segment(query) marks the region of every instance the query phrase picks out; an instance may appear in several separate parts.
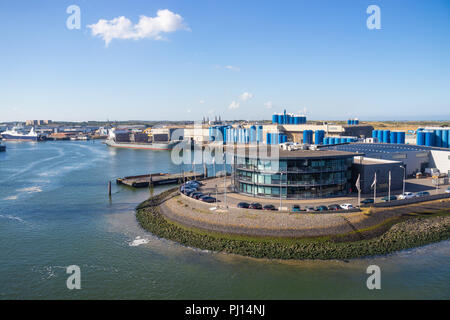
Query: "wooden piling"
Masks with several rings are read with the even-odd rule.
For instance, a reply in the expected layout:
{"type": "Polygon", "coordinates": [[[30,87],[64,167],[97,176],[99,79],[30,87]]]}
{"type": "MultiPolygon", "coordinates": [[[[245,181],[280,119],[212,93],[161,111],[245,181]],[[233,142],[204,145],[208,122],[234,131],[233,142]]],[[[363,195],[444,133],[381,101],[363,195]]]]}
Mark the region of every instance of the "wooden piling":
{"type": "Polygon", "coordinates": [[[108,181],[108,195],[111,196],[111,181],[108,181]]]}

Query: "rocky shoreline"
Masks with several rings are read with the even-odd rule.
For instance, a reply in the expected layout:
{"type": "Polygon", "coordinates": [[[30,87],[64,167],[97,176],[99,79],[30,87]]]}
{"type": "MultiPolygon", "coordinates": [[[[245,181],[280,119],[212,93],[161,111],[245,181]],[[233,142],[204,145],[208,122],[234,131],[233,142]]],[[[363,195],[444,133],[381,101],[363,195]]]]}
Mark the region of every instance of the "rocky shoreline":
{"type": "Polygon", "coordinates": [[[137,207],[136,217],[142,227],[156,236],[174,241],[186,246],[207,250],[235,254],[257,258],[280,259],[347,259],[379,255],[385,255],[397,251],[407,249],[445,240],[450,238],[450,208],[445,209],[435,214],[411,216],[407,218],[393,222],[391,228],[379,227],[384,229],[382,234],[373,230],[369,231],[376,236],[369,239],[356,241],[351,235],[340,237],[300,238],[270,238],[239,236],[216,233],[187,227],[171,221],[162,215],[159,207],[162,202],[176,195],[175,189],[171,189],[145,201],[137,207]]]}

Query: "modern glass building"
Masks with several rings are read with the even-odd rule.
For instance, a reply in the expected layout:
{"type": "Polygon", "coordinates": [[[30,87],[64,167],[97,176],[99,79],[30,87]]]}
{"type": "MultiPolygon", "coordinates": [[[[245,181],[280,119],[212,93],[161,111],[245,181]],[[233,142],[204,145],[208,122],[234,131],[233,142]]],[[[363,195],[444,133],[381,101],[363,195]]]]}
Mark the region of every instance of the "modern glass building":
{"type": "Polygon", "coordinates": [[[257,197],[278,198],[292,199],[302,199],[340,196],[349,193],[351,189],[351,168],[354,156],[359,154],[349,152],[324,150],[306,150],[288,151],[280,150],[277,159],[272,159],[268,157],[252,156],[248,154],[242,155],[235,152],[233,170],[233,183],[237,192],[257,197]]]}

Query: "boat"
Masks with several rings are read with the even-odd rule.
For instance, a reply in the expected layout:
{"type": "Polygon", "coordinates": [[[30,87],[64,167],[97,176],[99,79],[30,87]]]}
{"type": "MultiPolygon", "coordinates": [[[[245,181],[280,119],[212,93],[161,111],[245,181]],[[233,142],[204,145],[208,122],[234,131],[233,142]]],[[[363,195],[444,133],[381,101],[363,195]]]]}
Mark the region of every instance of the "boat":
{"type": "Polygon", "coordinates": [[[19,131],[17,131],[17,127],[13,127],[13,129],[9,130],[7,130],[1,133],[2,137],[3,140],[8,141],[39,141],[44,139],[44,136],[37,134],[33,128],[27,133],[23,133],[19,131]]]}
{"type": "Polygon", "coordinates": [[[113,139],[106,139],[105,144],[111,147],[122,148],[136,149],[155,150],[172,150],[173,148],[177,143],[178,142],[161,142],[153,143],[155,142],[150,143],[128,142],[117,142],[113,139]]]}
{"type": "Polygon", "coordinates": [[[153,150],[172,150],[173,148],[178,142],[170,141],[148,141],[150,140],[147,134],[142,134],[142,133],[138,135],[134,134],[130,134],[127,130],[117,130],[114,128],[109,130],[108,137],[104,143],[111,147],[122,148],[136,149],[153,150]]]}

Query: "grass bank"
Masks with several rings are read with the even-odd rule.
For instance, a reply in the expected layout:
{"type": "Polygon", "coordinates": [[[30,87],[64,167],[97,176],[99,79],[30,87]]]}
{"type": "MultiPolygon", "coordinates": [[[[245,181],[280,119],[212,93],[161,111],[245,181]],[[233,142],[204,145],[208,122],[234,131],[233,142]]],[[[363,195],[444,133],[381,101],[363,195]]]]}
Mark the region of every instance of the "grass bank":
{"type": "Polygon", "coordinates": [[[388,230],[376,237],[367,240],[351,241],[341,241],[346,237],[337,238],[329,237],[298,239],[276,238],[260,238],[245,236],[238,236],[215,233],[188,227],[169,221],[160,212],[159,205],[167,198],[174,194],[175,189],[171,189],[145,201],[137,207],[136,217],[142,227],[159,237],[172,240],[184,245],[201,249],[242,255],[257,258],[282,259],[348,259],[367,256],[382,255],[405,249],[421,246],[450,238],[450,209],[441,210],[435,214],[413,215],[407,219],[395,223],[391,221],[388,230]]]}

